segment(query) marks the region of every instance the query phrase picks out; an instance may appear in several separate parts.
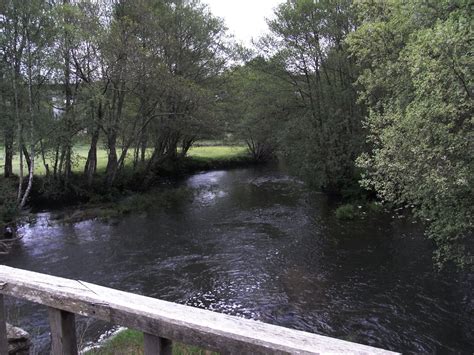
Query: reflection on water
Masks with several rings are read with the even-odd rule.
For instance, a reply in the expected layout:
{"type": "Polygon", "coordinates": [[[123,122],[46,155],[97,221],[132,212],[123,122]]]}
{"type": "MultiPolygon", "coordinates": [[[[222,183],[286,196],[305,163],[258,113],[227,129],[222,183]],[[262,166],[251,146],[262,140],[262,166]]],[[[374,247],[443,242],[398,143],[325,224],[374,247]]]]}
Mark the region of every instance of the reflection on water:
{"type": "MultiPolygon", "coordinates": [[[[127,216],[116,224],[88,221],[75,224],[62,224],[52,220],[49,213],[39,213],[35,220],[22,228],[23,240],[9,256],[1,256],[0,262],[11,266],[85,281],[203,308],[408,353],[472,353],[472,315],[465,311],[471,299],[463,295],[463,289],[455,276],[439,275],[432,271],[430,244],[423,237],[419,226],[407,220],[385,216],[347,223],[337,222],[326,196],[309,192],[302,183],[272,168],[208,172],[192,176],[183,183],[194,191],[194,198],[173,206],[164,211],[158,208],[145,214],[127,216]]],[[[34,334],[38,352],[46,351],[48,340],[47,316],[43,308],[20,302],[10,303],[9,312],[14,321],[34,334]]],[[[87,334],[90,339],[107,326],[95,322],[87,334]]]]}

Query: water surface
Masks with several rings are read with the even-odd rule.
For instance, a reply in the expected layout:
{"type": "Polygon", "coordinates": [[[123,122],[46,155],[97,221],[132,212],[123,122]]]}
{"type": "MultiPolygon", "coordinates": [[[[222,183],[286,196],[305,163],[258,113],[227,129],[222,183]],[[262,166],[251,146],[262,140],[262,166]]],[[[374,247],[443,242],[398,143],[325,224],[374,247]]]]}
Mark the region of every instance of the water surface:
{"type": "MultiPolygon", "coordinates": [[[[334,218],[333,203],[324,195],[309,191],[304,184],[271,167],[208,172],[191,176],[179,186],[169,188],[182,195],[183,186],[190,191],[188,197],[140,214],[132,214],[112,223],[93,220],[72,224],[64,224],[52,219],[51,212],[40,213],[20,230],[25,237],[9,256],[0,256],[0,262],[15,267],[95,283],[114,288],[306,331],[335,337],[406,353],[470,353],[474,352],[473,339],[472,301],[458,275],[439,274],[433,270],[431,244],[423,236],[422,228],[403,216],[368,216],[361,221],[341,222],[334,218]]],[[[48,332],[47,317],[44,307],[9,300],[10,319],[35,335],[35,352],[44,353],[48,348],[48,332]]],[[[107,326],[94,322],[85,334],[85,340],[91,340],[107,326]]]]}

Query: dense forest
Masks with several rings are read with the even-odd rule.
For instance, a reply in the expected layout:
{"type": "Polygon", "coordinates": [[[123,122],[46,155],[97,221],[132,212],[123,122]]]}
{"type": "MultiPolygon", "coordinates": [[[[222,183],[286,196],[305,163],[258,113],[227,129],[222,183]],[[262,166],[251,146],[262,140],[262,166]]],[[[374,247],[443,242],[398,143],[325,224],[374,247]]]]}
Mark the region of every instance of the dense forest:
{"type": "Polygon", "coordinates": [[[377,199],[394,208],[406,207],[427,224],[427,234],[435,243],[437,264],[453,263],[461,267],[472,267],[473,162],[474,62],[472,3],[467,0],[353,0],[287,0],[277,7],[268,24],[270,33],[256,41],[253,49],[241,47],[228,35],[223,21],[198,0],[5,0],[0,3],[0,112],[3,176],[0,182],[0,219],[5,225],[30,203],[32,196],[85,195],[91,191],[110,191],[126,184],[146,185],[165,166],[183,160],[192,146],[202,140],[226,140],[245,143],[252,161],[263,162],[274,159],[285,161],[293,172],[315,188],[346,199],[377,199]],[[79,170],[78,144],[87,145],[87,158],[79,170]],[[105,150],[107,162],[103,170],[98,168],[98,151],[105,150]]]}

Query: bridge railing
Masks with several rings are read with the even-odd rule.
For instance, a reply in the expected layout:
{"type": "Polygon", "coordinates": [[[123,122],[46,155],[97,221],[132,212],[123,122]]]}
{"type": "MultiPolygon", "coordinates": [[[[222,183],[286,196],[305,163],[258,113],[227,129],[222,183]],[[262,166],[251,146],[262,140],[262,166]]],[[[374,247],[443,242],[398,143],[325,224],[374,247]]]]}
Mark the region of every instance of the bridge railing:
{"type": "Polygon", "coordinates": [[[51,332],[51,347],[53,355],[78,354],[75,325],[75,314],[102,320],[144,332],[144,354],[171,354],[173,340],[178,342],[228,354],[394,354],[385,350],[323,336],[227,315],[108,288],[85,282],[56,277],[0,265],[0,354],[7,354],[6,324],[3,295],[6,295],[43,305],[48,307],[51,332]]]}

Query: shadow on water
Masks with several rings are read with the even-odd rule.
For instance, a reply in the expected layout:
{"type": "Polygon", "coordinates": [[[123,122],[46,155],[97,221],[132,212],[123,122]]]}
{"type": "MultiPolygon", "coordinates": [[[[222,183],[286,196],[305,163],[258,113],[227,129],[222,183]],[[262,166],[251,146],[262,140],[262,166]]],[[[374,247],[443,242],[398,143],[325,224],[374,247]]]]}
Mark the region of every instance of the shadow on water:
{"type": "MultiPolygon", "coordinates": [[[[308,191],[304,184],[271,167],[208,172],[192,176],[183,183],[195,193],[193,198],[163,209],[158,209],[127,217],[113,225],[94,220],[71,224],[64,224],[52,220],[49,212],[37,214],[36,219],[20,229],[25,239],[10,255],[1,257],[0,262],[11,266],[85,281],[203,308],[407,353],[473,353],[472,299],[467,297],[459,275],[438,274],[433,270],[430,243],[424,238],[422,228],[407,219],[385,215],[352,222],[340,222],[335,217],[327,196],[308,191]]],[[[33,333],[40,354],[48,349],[48,328],[46,310],[31,304],[9,301],[9,314],[13,321],[33,333]]],[[[109,326],[94,321],[87,333],[86,340],[93,340],[109,326]]]]}

